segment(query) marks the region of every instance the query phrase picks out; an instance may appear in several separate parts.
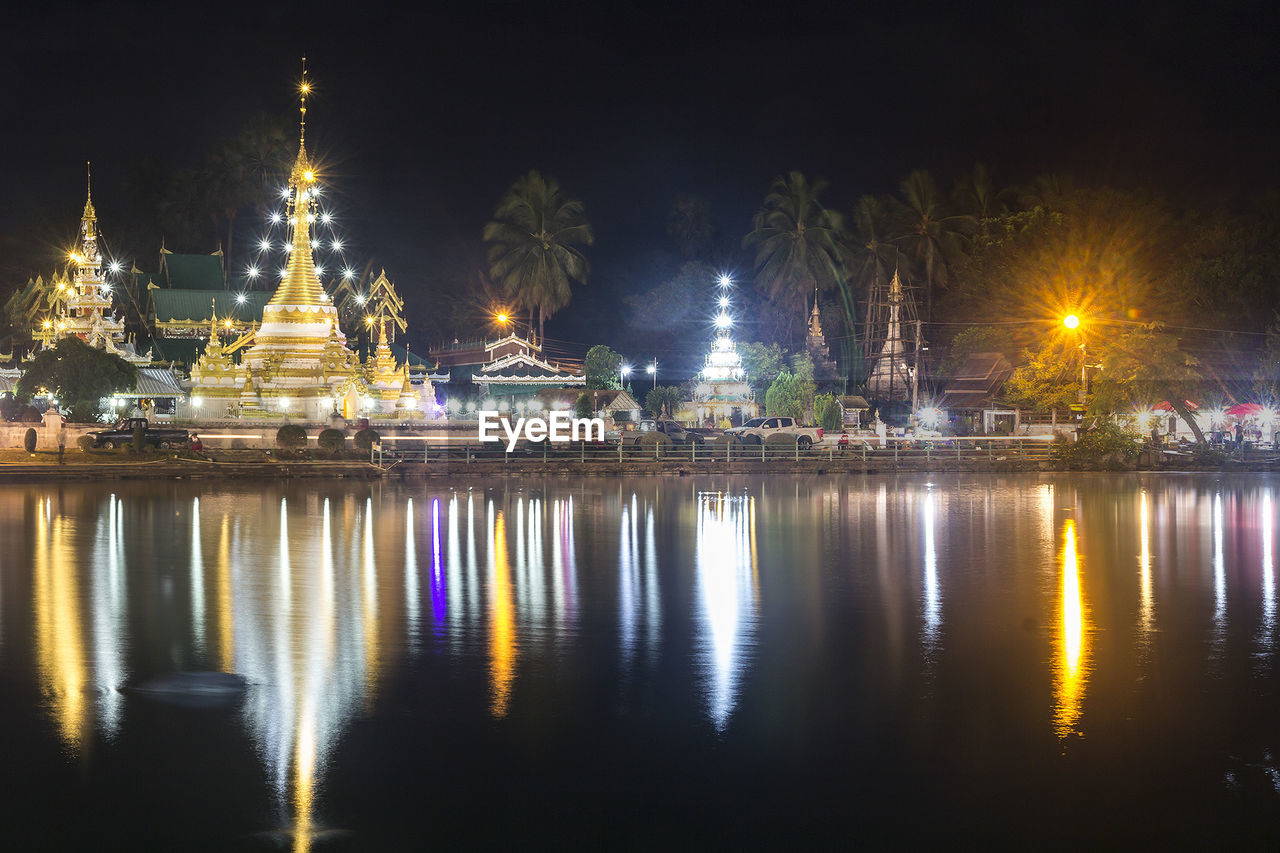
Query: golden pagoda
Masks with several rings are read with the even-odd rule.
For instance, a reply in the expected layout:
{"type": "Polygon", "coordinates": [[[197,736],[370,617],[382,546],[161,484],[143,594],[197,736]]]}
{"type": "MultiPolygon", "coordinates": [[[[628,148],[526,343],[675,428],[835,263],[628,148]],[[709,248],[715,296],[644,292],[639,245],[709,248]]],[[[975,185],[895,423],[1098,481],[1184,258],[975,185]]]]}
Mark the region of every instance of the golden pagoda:
{"type": "Polygon", "coordinates": [[[52,282],[53,291],[50,301],[51,313],[42,319],[38,329],[33,330],[33,336],[48,347],[61,338],[74,335],[93,346],[135,363],[150,363],[150,356],[140,356],[127,340],[123,320],[114,314],[110,285],[103,273],[103,258],[98,243],[96,211],[92,201],[91,174],[87,173],[87,193],[77,245],[67,254],[73,274],[57,276],[52,282]]]}
{"type": "Polygon", "coordinates": [[[291,230],[291,250],[281,281],[263,311],[262,324],[225,348],[218,339],[219,329],[214,321],[209,344],[191,372],[193,404],[213,416],[226,412],[245,417],[289,416],[319,421],[335,413],[349,419],[359,416],[422,416],[421,403],[404,405],[411,402],[406,372],[398,368],[383,336],[372,364],[364,366],[349,347],[340,327],[338,309],[318,278],[311,245],[311,226],[317,219],[316,167],[305,149],[306,97],[310,90],[304,73],[301,95],[300,147],[289,181],[287,213],[291,230]],[[247,346],[238,364],[232,364],[232,353],[247,346]]]}

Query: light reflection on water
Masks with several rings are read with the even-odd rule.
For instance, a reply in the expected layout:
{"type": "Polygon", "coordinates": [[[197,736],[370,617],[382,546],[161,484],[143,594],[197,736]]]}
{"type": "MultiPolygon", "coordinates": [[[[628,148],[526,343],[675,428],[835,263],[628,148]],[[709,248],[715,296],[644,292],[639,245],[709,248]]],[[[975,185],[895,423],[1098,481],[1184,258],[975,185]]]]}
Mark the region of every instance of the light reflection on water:
{"type": "MultiPolygon", "coordinates": [[[[540,703],[583,701],[556,681],[567,673],[597,684],[679,684],[714,738],[732,738],[769,697],[776,715],[802,699],[770,690],[819,657],[829,666],[798,692],[806,703],[822,702],[833,671],[866,669],[857,694],[888,696],[920,677],[934,686],[907,694],[933,702],[966,702],[947,687],[986,667],[1013,683],[1039,685],[1036,724],[1053,740],[1088,734],[1125,718],[1134,684],[1147,680],[1164,642],[1192,634],[1205,652],[1191,664],[1228,678],[1226,663],[1239,647],[1268,662],[1275,649],[1274,500],[1269,480],[1235,488],[1199,482],[1181,488],[1154,479],[1127,490],[1027,479],[1006,484],[830,479],[724,485],[603,482],[591,488],[565,484],[460,488],[274,487],[252,493],[194,486],[160,498],[143,490],[31,497],[40,490],[0,491],[5,542],[21,542],[30,577],[17,575],[7,552],[0,584],[3,665],[39,684],[48,726],[65,753],[81,757],[117,746],[135,707],[126,685],[168,669],[215,669],[243,674],[251,684],[239,712],[282,826],[297,850],[306,850],[325,827],[325,781],[341,765],[343,739],[356,720],[380,718],[396,683],[413,676],[415,656],[437,656],[460,676],[433,686],[432,698],[500,727],[536,713],[540,703]],[[1040,670],[999,669],[1013,642],[1035,644],[1040,670]],[[1034,626],[1014,641],[1008,627],[1034,626]]],[[[660,705],[680,706],[681,697],[667,694],[660,705]]]]}
{"type": "Polygon", "coordinates": [[[724,730],[735,706],[741,682],[749,665],[749,647],[753,639],[756,608],[759,594],[755,560],[754,499],[743,495],[730,495],[718,492],[698,494],[695,567],[702,608],[698,628],[705,699],[710,717],[717,730],[724,730]]]}
{"type": "Polygon", "coordinates": [[[1085,689],[1089,675],[1088,639],[1089,629],[1085,600],[1082,593],[1075,521],[1068,520],[1063,524],[1062,576],[1060,618],[1057,635],[1059,641],[1057,683],[1054,717],[1054,726],[1060,738],[1076,733],[1084,702],[1085,689]]]}

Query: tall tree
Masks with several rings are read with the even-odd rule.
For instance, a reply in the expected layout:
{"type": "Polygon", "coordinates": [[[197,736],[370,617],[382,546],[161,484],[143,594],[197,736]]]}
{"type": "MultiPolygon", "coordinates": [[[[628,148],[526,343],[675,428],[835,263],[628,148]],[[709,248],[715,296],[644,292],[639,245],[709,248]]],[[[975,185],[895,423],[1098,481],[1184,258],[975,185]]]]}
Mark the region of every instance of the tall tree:
{"type": "Polygon", "coordinates": [[[932,320],[935,289],[947,286],[950,260],[958,254],[966,235],[972,232],[975,219],[972,215],[952,213],[946,207],[935,180],[929,172],[916,169],[900,185],[901,197],[897,203],[899,224],[897,241],[914,263],[917,275],[923,279],[926,295],[926,319],[932,320]]]}
{"type": "Polygon", "coordinates": [[[34,359],[25,363],[16,389],[18,397],[28,399],[43,388],[56,394],[73,421],[88,422],[98,419],[102,399],[134,386],[137,367],[115,355],[92,347],[76,337],[68,336],[49,349],[42,350],[34,359]]]}
{"type": "Polygon", "coordinates": [[[622,361],[622,356],[606,345],[597,345],[592,347],[587,351],[584,362],[584,370],[586,377],[586,389],[609,389],[620,388],[622,379],[620,372],[622,361]]]}
{"type": "Polygon", "coordinates": [[[755,250],[756,285],[770,300],[788,311],[788,337],[798,316],[802,327],[809,311],[809,299],[815,290],[824,291],[847,280],[842,247],[845,235],[843,220],[839,213],[824,207],[818,198],[828,186],[825,180],[810,181],[800,172],[792,171],[787,176],[776,178],[753,220],[753,229],[743,240],[743,247],[755,250]]]}
{"type": "Polygon", "coordinates": [[[1152,405],[1165,400],[1187,424],[1201,445],[1205,442],[1204,435],[1185,400],[1197,394],[1201,380],[1197,359],[1182,350],[1177,339],[1153,326],[1131,329],[1111,339],[1102,354],[1102,369],[1099,374],[1092,408],[1096,411],[1110,413],[1132,410],[1135,405],[1152,405]]]}
{"type": "Polygon", "coordinates": [[[566,306],[571,300],[571,283],[586,283],[590,267],[582,250],[594,242],[592,229],[586,218],[582,202],[568,197],[554,178],[545,177],[535,170],[519,178],[499,201],[493,219],[484,227],[483,238],[489,245],[488,258],[491,276],[519,308],[538,312],[539,338],[543,336],[546,318],[566,306]]]}

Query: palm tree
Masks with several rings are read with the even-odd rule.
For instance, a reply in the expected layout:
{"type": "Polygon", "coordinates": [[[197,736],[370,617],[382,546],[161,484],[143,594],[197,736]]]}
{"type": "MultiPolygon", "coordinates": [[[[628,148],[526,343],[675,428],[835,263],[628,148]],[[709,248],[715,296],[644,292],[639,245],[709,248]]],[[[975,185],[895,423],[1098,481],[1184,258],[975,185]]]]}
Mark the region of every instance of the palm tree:
{"type": "Polygon", "coordinates": [[[283,124],[264,114],[258,114],[234,136],[221,142],[210,152],[205,167],[207,173],[206,198],[210,216],[226,229],[226,238],[224,267],[229,274],[234,245],[235,226],[240,213],[250,206],[260,214],[265,214],[278,186],[288,174],[292,160],[291,142],[283,124]]]}
{"type": "Polygon", "coordinates": [[[554,178],[547,178],[534,169],[516,181],[498,203],[493,220],[484,227],[483,240],[489,244],[488,257],[491,277],[521,309],[538,310],[539,336],[542,340],[546,318],[570,303],[572,283],[585,284],[589,271],[589,264],[581,249],[594,243],[592,229],[585,217],[583,203],[568,197],[554,178]]]}
{"type": "Polygon", "coordinates": [[[849,240],[852,254],[857,270],[855,274],[862,289],[869,290],[872,285],[881,281],[887,282],[893,270],[899,266],[901,253],[893,238],[894,221],[889,204],[883,198],[869,195],[860,198],[853,215],[853,228],[849,240]]]}
{"type": "Polygon", "coordinates": [[[836,284],[843,284],[847,279],[842,248],[844,233],[843,219],[838,212],[826,209],[818,199],[827,186],[827,181],[819,180],[810,183],[802,173],[793,170],[785,177],[776,177],[753,221],[753,229],[743,240],[743,247],[755,249],[756,285],[773,302],[789,309],[788,337],[797,314],[803,324],[808,312],[808,298],[815,290],[826,291],[836,284]]]}
{"type": "Polygon", "coordinates": [[[1052,212],[1060,212],[1066,199],[1070,195],[1071,185],[1070,180],[1056,174],[1042,174],[1037,176],[1028,184],[1017,189],[1018,203],[1025,210],[1040,208],[1052,212]]]}
{"type": "Polygon", "coordinates": [[[956,180],[952,193],[953,206],[958,211],[969,214],[974,218],[976,227],[982,237],[986,237],[989,232],[991,220],[1008,212],[1011,190],[998,188],[990,172],[984,164],[978,163],[956,180]]]}
{"type": "Polygon", "coordinates": [[[896,242],[902,245],[904,253],[914,261],[917,273],[923,275],[926,292],[926,319],[931,320],[935,286],[945,286],[948,279],[948,259],[958,251],[960,244],[973,227],[974,217],[969,214],[950,214],[944,206],[941,194],[932,175],[924,170],[915,170],[900,185],[901,198],[898,202],[899,227],[896,242]]]}

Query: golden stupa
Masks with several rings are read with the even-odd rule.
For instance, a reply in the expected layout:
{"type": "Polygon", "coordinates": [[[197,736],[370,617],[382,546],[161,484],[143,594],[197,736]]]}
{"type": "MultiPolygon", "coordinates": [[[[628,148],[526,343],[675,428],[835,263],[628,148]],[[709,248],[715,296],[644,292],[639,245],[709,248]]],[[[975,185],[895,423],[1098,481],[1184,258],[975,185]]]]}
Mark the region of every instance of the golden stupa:
{"type": "Polygon", "coordinates": [[[317,276],[311,242],[311,225],[316,221],[316,167],[305,148],[306,97],[310,90],[304,74],[301,95],[300,147],[289,181],[288,216],[291,229],[291,250],[281,281],[263,312],[261,325],[226,347],[218,339],[219,330],[215,317],[208,346],[191,371],[191,400],[203,416],[288,417],[320,421],[335,413],[349,419],[361,416],[410,418],[423,416],[423,399],[410,385],[407,368],[396,364],[382,332],[374,359],[362,365],[340,329],[338,309],[317,276]],[[245,347],[239,363],[234,362],[233,352],[245,347]]]}

